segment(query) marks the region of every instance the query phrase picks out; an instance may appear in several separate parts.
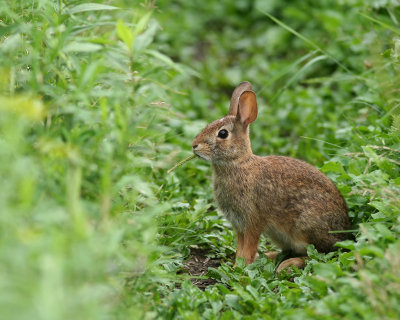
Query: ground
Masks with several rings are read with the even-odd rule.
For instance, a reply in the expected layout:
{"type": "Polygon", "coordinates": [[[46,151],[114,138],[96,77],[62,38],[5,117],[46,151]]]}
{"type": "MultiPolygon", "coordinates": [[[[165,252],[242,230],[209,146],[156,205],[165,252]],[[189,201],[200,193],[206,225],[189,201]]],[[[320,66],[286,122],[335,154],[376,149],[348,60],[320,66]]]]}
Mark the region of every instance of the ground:
{"type": "Polygon", "coordinates": [[[199,288],[203,290],[208,286],[216,283],[217,281],[211,278],[198,278],[201,277],[205,277],[208,271],[208,268],[211,267],[215,268],[219,267],[221,263],[220,259],[212,258],[208,257],[209,252],[207,250],[199,248],[192,248],[190,254],[189,258],[184,262],[184,271],[189,273],[192,277],[191,282],[199,288]]]}

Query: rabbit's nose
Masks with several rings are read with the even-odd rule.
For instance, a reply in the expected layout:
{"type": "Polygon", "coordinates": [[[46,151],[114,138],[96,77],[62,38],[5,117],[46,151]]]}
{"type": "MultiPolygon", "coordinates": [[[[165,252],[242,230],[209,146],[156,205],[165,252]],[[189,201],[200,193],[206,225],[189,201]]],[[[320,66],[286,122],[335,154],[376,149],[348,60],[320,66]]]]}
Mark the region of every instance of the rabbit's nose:
{"type": "Polygon", "coordinates": [[[198,144],[193,144],[192,147],[194,151],[198,146],[198,144]]]}

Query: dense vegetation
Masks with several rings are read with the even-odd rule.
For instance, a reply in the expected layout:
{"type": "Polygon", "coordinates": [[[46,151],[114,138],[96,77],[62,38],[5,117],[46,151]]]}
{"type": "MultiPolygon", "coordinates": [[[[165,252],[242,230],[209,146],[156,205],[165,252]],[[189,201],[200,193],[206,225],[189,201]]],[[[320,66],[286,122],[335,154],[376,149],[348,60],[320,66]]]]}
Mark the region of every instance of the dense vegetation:
{"type": "MultiPolygon", "coordinates": [[[[93,3],[78,1],[10,1],[2,1],[0,9],[0,310],[4,319],[98,319],[102,318],[177,319],[303,319],[398,319],[400,315],[400,173],[400,89],[400,4],[395,0],[289,1],[200,1],[168,0],[138,2],[116,0],[93,3]],[[275,275],[276,263],[262,256],[251,266],[232,268],[235,238],[228,222],[217,213],[211,194],[211,168],[205,161],[193,160],[169,175],[166,170],[191,153],[191,139],[208,123],[226,114],[232,89],[243,80],[251,81],[259,100],[259,117],[252,127],[251,136],[254,153],[287,155],[303,159],[318,167],[335,182],[348,203],[356,240],[339,243],[340,251],[322,255],[309,246],[310,259],[305,269],[275,275]],[[184,267],[192,251],[222,263],[208,270],[209,285],[203,291],[192,282],[184,267]]],[[[267,239],[263,239],[259,253],[272,248],[267,239]]]]}

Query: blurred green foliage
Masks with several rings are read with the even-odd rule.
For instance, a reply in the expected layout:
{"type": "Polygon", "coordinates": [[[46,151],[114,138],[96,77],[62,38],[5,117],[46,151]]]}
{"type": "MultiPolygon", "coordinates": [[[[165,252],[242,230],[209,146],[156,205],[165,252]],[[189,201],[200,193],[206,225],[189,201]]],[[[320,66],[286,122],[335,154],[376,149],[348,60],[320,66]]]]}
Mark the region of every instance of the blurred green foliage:
{"type": "MultiPolygon", "coordinates": [[[[300,1],[154,1],[135,2],[119,0],[93,3],[79,1],[2,1],[0,13],[0,308],[2,316],[8,319],[125,318],[206,319],[324,319],[333,318],[362,319],[399,319],[400,265],[399,215],[400,115],[399,108],[400,6],[397,1],[384,0],[300,1]],[[225,115],[232,89],[243,80],[251,81],[259,100],[259,118],[252,126],[251,135],[254,153],[288,155],[303,159],[319,167],[337,184],[348,204],[357,240],[338,244],[346,250],[325,255],[309,248],[309,260],[306,269],[276,276],[275,263],[262,256],[251,266],[233,268],[234,235],[227,220],[217,214],[212,198],[210,165],[195,159],[168,176],[165,170],[190,153],[192,138],[209,122],[225,115]],[[208,276],[218,282],[201,291],[182,273],[183,261],[194,247],[206,250],[209,256],[222,259],[221,267],[209,269],[208,276]]],[[[272,246],[264,238],[259,252],[272,246]]]]}

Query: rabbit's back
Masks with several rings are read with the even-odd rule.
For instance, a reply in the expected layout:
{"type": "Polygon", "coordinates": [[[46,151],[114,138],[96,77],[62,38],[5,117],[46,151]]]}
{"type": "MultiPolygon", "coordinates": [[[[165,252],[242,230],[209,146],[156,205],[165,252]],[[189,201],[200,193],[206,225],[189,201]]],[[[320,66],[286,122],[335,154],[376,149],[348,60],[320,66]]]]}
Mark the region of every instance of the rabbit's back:
{"type": "Polygon", "coordinates": [[[299,211],[303,211],[304,206],[316,206],[325,211],[338,211],[347,213],[347,206],[342,196],[332,181],[315,167],[303,161],[289,157],[279,156],[269,156],[265,157],[257,157],[255,162],[260,169],[256,172],[260,175],[256,181],[256,193],[263,193],[263,183],[272,185],[274,190],[275,196],[279,199],[280,205],[289,210],[299,211]]]}

